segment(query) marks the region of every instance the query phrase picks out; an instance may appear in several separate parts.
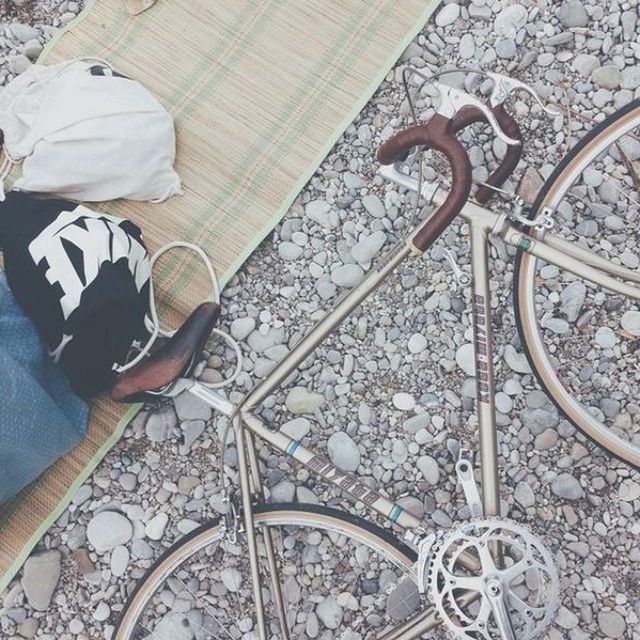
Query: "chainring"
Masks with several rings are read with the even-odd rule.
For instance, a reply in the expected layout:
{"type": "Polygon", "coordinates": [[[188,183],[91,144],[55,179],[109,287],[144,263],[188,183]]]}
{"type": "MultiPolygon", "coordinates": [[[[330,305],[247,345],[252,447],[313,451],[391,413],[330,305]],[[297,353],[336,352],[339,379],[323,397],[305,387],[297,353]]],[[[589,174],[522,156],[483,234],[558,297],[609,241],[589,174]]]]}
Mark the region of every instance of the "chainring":
{"type": "Polygon", "coordinates": [[[532,640],[539,637],[554,619],[559,602],[559,577],[551,555],[539,539],[523,526],[504,518],[478,518],[458,526],[446,534],[433,546],[430,561],[426,567],[428,575],[425,585],[446,628],[455,640],[495,640],[503,637],[499,630],[495,612],[487,593],[487,584],[497,580],[502,586],[506,608],[517,640],[532,640]]]}

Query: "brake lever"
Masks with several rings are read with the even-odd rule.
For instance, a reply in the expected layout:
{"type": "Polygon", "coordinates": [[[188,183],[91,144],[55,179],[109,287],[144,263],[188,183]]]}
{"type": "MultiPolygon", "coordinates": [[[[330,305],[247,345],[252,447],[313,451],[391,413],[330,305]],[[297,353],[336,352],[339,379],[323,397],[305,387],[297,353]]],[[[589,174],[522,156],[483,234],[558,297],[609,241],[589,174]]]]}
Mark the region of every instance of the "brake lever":
{"type": "Polygon", "coordinates": [[[562,112],[554,108],[545,105],[536,91],[529,85],[523,82],[510,77],[492,72],[486,72],[486,75],[493,80],[494,84],[489,100],[491,107],[495,107],[506,101],[510,94],[516,91],[521,90],[532,96],[544,112],[552,116],[562,115],[562,112]]]}
{"type": "Polygon", "coordinates": [[[475,108],[481,111],[485,116],[487,120],[494,130],[497,136],[509,145],[520,145],[521,141],[507,136],[503,131],[490,108],[480,99],[452,86],[436,82],[434,84],[440,95],[441,101],[437,112],[446,118],[451,119],[462,109],[467,106],[475,108]]]}

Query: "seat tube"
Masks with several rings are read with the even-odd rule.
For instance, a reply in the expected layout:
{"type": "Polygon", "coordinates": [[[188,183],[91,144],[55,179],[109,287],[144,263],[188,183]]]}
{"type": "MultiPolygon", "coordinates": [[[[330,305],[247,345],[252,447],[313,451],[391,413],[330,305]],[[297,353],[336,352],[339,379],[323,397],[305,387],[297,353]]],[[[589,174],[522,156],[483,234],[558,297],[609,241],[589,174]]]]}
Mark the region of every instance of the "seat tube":
{"type": "Polygon", "coordinates": [[[495,402],[495,388],[492,354],[490,297],[488,259],[488,232],[482,224],[476,224],[471,220],[471,250],[473,281],[472,288],[472,308],[476,378],[477,415],[479,428],[481,473],[484,514],[488,516],[500,516],[500,501],[495,402]]]}

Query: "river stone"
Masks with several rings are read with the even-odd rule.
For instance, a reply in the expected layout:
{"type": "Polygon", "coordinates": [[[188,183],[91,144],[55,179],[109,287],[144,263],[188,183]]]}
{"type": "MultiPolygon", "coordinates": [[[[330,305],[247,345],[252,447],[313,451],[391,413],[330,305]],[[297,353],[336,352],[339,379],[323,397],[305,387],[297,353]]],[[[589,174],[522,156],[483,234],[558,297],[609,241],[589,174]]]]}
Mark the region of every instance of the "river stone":
{"type": "Polygon", "coordinates": [[[103,553],[109,551],[117,546],[126,544],[131,538],[133,533],[133,529],[130,521],[123,515],[115,511],[104,511],[95,515],[91,520],[87,528],[87,539],[93,546],[98,553],[103,553]]]}
{"type": "Polygon", "coordinates": [[[616,89],[619,87],[621,79],[621,73],[617,66],[613,65],[604,65],[595,69],[594,69],[591,75],[592,80],[602,88],[612,90],[616,89]]]}
{"type": "Polygon", "coordinates": [[[256,324],[255,319],[247,316],[248,317],[237,318],[231,323],[230,332],[233,338],[239,341],[245,340],[254,329],[256,324]]]}
{"type": "Polygon", "coordinates": [[[432,456],[424,455],[419,458],[417,462],[417,467],[426,481],[431,485],[437,485],[440,478],[440,471],[438,463],[432,456]]]}
{"type": "Polygon", "coordinates": [[[475,376],[475,368],[474,345],[470,342],[459,347],[456,352],[455,359],[458,365],[466,375],[475,376]]]}
{"type": "Polygon", "coordinates": [[[298,441],[302,440],[311,430],[311,422],[306,418],[300,417],[289,421],[283,424],[280,429],[284,434],[298,441]]]}
{"type": "Polygon", "coordinates": [[[162,512],[152,518],[147,524],[145,528],[145,535],[152,540],[160,540],[164,533],[166,527],[168,523],[169,517],[166,513],[162,512]]]}
{"type": "Polygon", "coordinates": [[[499,36],[503,36],[509,38],[515,38],[518,31],[526,24],[528,15],[526,8],[519,4],[514,4],[504,8],[499,12],[494,21],[494,32],[499,36]]]}
{"type": "Polygon", "coordinates": [[[387,613],[397,622],[405,621],[417,610],[420,605],[420,594],[417,586],[410,578],[403,578],[392,590],[387,599],[386,607],[387,613]]]}
{"type": "Polygon", "coordinates": [[[358,264],[343,264],[335,268],[331,273],[331,281],[336,285],[340,287],[350,288],[354,287],[360,283],[364,277],[364,271],[358,264]]]}
{"type": "Polygon", "coordinates": [[[293,387],[288,393],[286,397],[285,404],[288,410],[295,414],[307,414],[312,413],[321,406],[325,397],[318,393],[310,391],[303,387],[293,387]]]}
{"type": "Polygon", "coordinates": [[[599,611],[597,618],[598,624],[605,637],[614,639],[623,637],[626,629],[626,624],[624,619],[617,611],[599,611]]]}
{"type": "Polygon", "coordinates": [[[93,613],[93,617],[96,621],[101,622],[106,621],[109,617],[111,612],[108,604],[103,601],[98,604],[95,609],[93,613]]]}
{"type": "Polygon", "coordinates": [[[524,353],[518,353],[512,345],[508,344],[504,350],[504,359],[510,369],[518,373],[531,373],[531,368],[524,353]]]}
{"type": "Polygon", "coordinates": [[[422,334],[416,333],[411,335],[409,339],[407,344],[409,352],[413,354],[417,354],[423,352],[427,347],[428,343],[426,338],[422,334]]]}
{"type": "Polygon", "coordinates": [[[315,200],[308,203],[305,207],[305,213],[308,218],[325,228],[331,227],[330,216],[329,217],[330,206],[326,201],[320,200],[315,200]]]}
{"type": "Polygon", "coordinates": [[[274,502],[292,502],[295,495],[295,485],[291,482],[287,480],[283,480],[275,485],[271,489],[271,500],[274,502]]]}
{"type": "Polygon", "coordinates": [[[588,15],[583,2],[580,0],[564,0],[558,13],[558,18],[563,25],[568,28],[581,27],[586,27],[589,21],[588,15]]]}
{"type": "Polygon", "coordinates": [[[514,494],[514,497],[517,503],[518,503],[524,508],[532,507],[535,503],[535,496],[533,491],[528,483],[521,481],[516,486],[514,494]]]}
{"type": "Polygon", "coordinates": [[[377,195],[373,194],[368,194],[362,198],[362,204],[367,212],[376,218],[384,218],[386,215],[386,208],[383,203],[377,195]]]}
{"type": "Polygon", "coordinates": [[[325,627],[329,629],[337,629],[339,626],[342,619],[343,611],[342,609],[333,596],[329,596],[317,605],[316,610],[316,614],[325,627]]]}
{"type": "Polygon", "coordinates": [[[112,575],[119,577],[124,575],[129,561],[130,555],[128,549],[124,546],[120,545],[113,549],[110,560],[110,566],[112,575]]]}
{"type": "Polygon", "coordinates": [[[398,392],[393,395],[392,400],[393,405],[398,409],[402,411],[411,411],[416,407],[416,402],[414,398],[411,394],[404,392],[398,392]]]}
{"type": "Polygon", "coordinates": [[[577,500],[584,497],[584,492],[578,480],[569,473],[561,473],[552,481],[551,488],[552,492],[557,496],[564,499],[573,500],[577,500]]]}
{"type": "Polygon", "coordinates": [[[25,563],[21,584],[30,607],[38,611],[45,611],[49,606],[54,592],[59,580],[61,571],[61,554],[56,549],[29,557],[25,563]]]}
{"type": "Polygon", "coordinates": [[[444,6],[437,14],[435,19],[436,25],[440,27],[444,27],[454,23],[458,18],[460,14],[460,8],[458,4],[452,3],[444,6]]]}
{"type": "Polygon", "coordinates": [[[573,65],[577,72],[586,78],[588,78],[595,69],[600,66],[600,62],[597,56],[590,54],[578,54],[573,61],[573,65]]]}
{"type": "Polygon", "coordinates": [[[171,405],[167,405],[149,414],[145,427],[145,431],[147,436],[151,442],[161,442],[170,438],[172,434],[173,430],[177,423],[176,413],[171,405]]]}
{"type": "Polygon", "coordinates": [[[303,248],[294,243],[286,241],[282,241],[278,246],[278,252],[281,258],[286,261],[293,261],[298,260],[302,256],[303,252],[303,248]]]}
{"type": "Polygon", "coordinates": [[[174,403],[177,415],[180,421],[191,420],[202,420],[206,422],[211,418],[212,412],[212,408],[207,404],[189,392],[185,391],[174,399],[174,403]]]}
{"type": "Polygon", "coordinates": [[[622,89],[628,89],[633,91],[637,89],[640,85],[640,64],[635,66],[628,66],[621,72],[621,76],[620,85],[622,89]]]}
{"type": "Polygon", "coordinates": [[[419,431],[427,428],[430,423],[430,416],[427,412],[423,412],[416,415],[412,416],[403,422],[403,428],[407,433],[411,434],[415,434],[419,431]]]}
{"type": "Polygon", "coordinates": [[[351,256],[360,264],[365,264],[371,261],[375,257],[386,242],[386,235],[384,231],[377,231],[366,237],[361,238],[357,244],[351,249],[351,256]]]}
{"type": "Polygon", "coordinates": [[[356,471],[360,463],[360,453],[355,443],[348,434],[341,432],[336,432],[330,436],[327,445],[328,454],[332,463],[341,469],[347,471],[356,471]]]}
{"type": "Polygon", "coordinates": [[[640,336],[640,311],[630,310],[625,312],[622,316],[621,320],[621,324],[624,330],[631,334],[635,336],[640,336]]]}
{"type": "Polygon", "coordinates": [[[561,309],[568,322],[575,322],[578,318],[586,297],[586,285],[582,282],[577,280],[568,284],[563,290],[560,295],[561,309]]]}
{"type": "Polygon", "coordinates": [[[604,326],[599,328],[596,332],[594,337],[596,344],[602,348],[612,348],[618,341],[617,337],[613,330],[610,327],[604,326]]]}

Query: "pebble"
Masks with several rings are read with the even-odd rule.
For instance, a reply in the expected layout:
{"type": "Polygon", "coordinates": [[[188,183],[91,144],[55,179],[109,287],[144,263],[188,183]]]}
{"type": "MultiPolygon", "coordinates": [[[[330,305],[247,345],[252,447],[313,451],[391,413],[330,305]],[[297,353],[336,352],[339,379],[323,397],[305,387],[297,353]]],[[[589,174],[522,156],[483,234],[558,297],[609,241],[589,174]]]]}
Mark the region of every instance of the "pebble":
{"type": "Polygon", "coordinates": [[[514,4],[505,7],[497,15],[494,21],[494,30],[496,35],[514,39],[521,28],[526,24],[528,15],[527,10],[522,4],[514,4]]]}
{"type": "Polygon", "coordinates": [[[588,15],[583,2],[580,0],[564,0],[561,5],[558,15],[560,21],[566,28],[585,27],[588,25],[589,21],[588,15]]]}
{"type": "Polygon", "coordinates": [[[613,90],[618,88],[620,84],[621,78],[620,70],[614,65],[604,65],[594,69],[591,75],[592,80],[602,88],[605,89],[613,90]]]}
{"type": "Polygon", "coordinates": [[[110,565],[112,575],[119,577],[125,574],[129,561],[130,555],[128,550],[125,546],[121,545],[114,548],[111,554],[110,565]]]}
{"type": "Polygon", "coordinates": [[[525,354],[523,353],[518,353],[512,345],[506,345],[504,352],[504,360],[512,371],[519,373],[531,373],[531,369],[525,354]]]}
{"type": "Polygon", "coordinates": [[[416,404],[415,398],[411,394],[404,392],[398,392],[393,395],[392,400],[393,405],[398,409],[402,411],[411,411],[415,408],[416,404]]]}
{"type": "Polygon", "coordinates": [[[369,263],[378,254],[385,243],[387,238],[386,233],[382,231],[377,231],[359,240],[359,241],[351,250],[351,254],[356,261],[361,265],[369,263]]]}
{"type": "Polygon", "coordinates": [[[456,352],[455,359],[458,365],[466,375],[475,376],[475,364],[474,345],[470,342],[459,347],[456,352]]]}
{"type": "Polygon", "coordinates": [[[370,194],[362,197],[362,204],[367,212],[375,218],[382,218],[386,217],[387,213],[385,206],[378,196],[374,194],[370,194]]]}
{"type": "Polygon", "coordinates": [[[611,328],[605,326],[599,328],[596,332],[594,338],[597,345],[603,348],[611,348],[617,344],[618,340],[616,335],[611,328]]]}
{"type": "Polygon", "coordinates": [[[93,613],[93,617],[96,621],[101,622],[106,621],[109,617],[111,613],[110,608],[106,602],[102,601],[96,607],[93,613]]]}
{"type": "Polygon", "coordinates": [[[621,325],[623,329],[629,333],[634,336],[640,336],[640,311],[633,310],[629,310],[624,313],[621,318],[621,325]]]}
{"type": "Polygon", "coordinates": [[[359,284],[364,277],[364,271],[359,265],[353,264],[344,264],[335,268],[331,273],[331,281],[336,285],[340,287],[352,288],[359,284]]]}
{"type": "Polygon", "coordinates": [[[26,55],[22,54],[17,54],[10,57],[7,64],[9,72],[15,75],[19,75],[26,71],[32,64],[30,59],[26,55]]]}
{"type": "Polygon", "coordinates": [[[145,431],[147,436],[151,442],[163,442],[171,437],[173,430],[177,423],[176,413],[171,406],[165,406],[149,414],[145,427],[145,431]]]}
{"type": "Polygon", "coordinates": [[[131,538],[133,533],[133,529],[130,521],[123,515],[115,511],[103,511],[93,516],[87,528],[87,539],[93,546],[98,553],[104,553],[111,550],[117,546],[126,544],[131,538]]]}
{"type": "Polygon", "coordinates": [[[535,503],[535,496],[533,491],[528,483],[522,481],[517,484],[514,493],[514,497],[516,501],[524,508],[532,507],[535,503]]]}
{"type": "Polygon", "coordinates": [[[161,512],[152,518],[145,527],[145,535],[152,540],[160,540],[162,537],[169,520],[167,513],[161,512]]]}
{"type": "Polygon", "coordinates": [[[428,342],[426,338],[421,334],[415,333],[410,336],[407,346],[410,353],[415,354],[422,353],[427,348],[428,342]]]}
{"type": "Polygon", "coordinates": [[[334,598],[330,596],[321,601],[317,606],[315,611],[317,616],[324,625],[329,629],[336,629],[339,627],[343,614],[343,610],[334,598]]]}
{"type": "Polygon", "coordinates": [[[584,492],[578,480],[569,473],[559,473],[554,479],[551,484],[551,491],[557,496],[564,499],[573,500],[577,500],[584,497],[584,492]]]}
{"type": "Polygon", "coordinates": [[[597,56],[590,54],[585,54],[581,53],[576,56],[573,62],[574,67],[583,77],[588,78],[594,70],[600,66],[600,62],[597,56]]]}
{"type": "Polygon", "coordinates": [[[612,638],[614,639],[623,637],[626,630],[626,624],[624,619],[617,611],[600,611],[597,617],[598,625],[606,638],[612,638]]]}
{"type": "Polygon", "coordinates": [[[460,8],[458,4],[452,3],[443,6],[437,14],[435,20],[436,24],[440,27],[444,27],[454,23],[458,19],[460,15],[460,8]]]}
{"type": "Polygon", "coordinates": [[[439,483],[440,477],[440,470],[437,461],[432,456],[424,455],[417,460],[417,466],[423,477],[430,485],[435,486],[439,483]]]}
{"type": "Polygon", "coordinates": [[[255,328],[256,324],[255,319],[247,316],[248,317],[237,318],[231,323],[230,330],[232,337],[238,341],[244,341],[255,328]]]}
{"type": "Polygon", "coordinates": [[[47,610],[60,577],[61,571],[61,553],[57,550],[51,550],[40,554],[34,555],[27,559],[25,563],[21,580],[22,589],[29,604],[35,611],[43,611],[47,610]]]}
{"type": "Polygon", "coordinates": [[[281,426],[280,430],[286,435],[297,441],[301,441],[311,430],[311,423],[307,418],[299,417],[285,423],[281,426]]]}
{"type": "Polygon", "coordinates": [[[285,402],[286,408],[291,412],[295,414],[307,414],[312,413],[322,405],[324,401],[324,397],[318,393],[310,391],[303,387],[294,387],[287,394],[285,402]]]}
{"type": "Polygon", "coordinates": [[[356,444],[350,436],[343,432],[336,432],[329,437],[327,445],[328,454],[331,462],[341,469],[347,471],[356,471],[360,463],[361,458],[360,453],[356,444]]]}
{"type": "Polygon", "coordinates": [[[210,420],[212,412],[211,407],[195,396],[187,391],[174,398],[175,410],[180,421],[193,420],[202,420],[206,422],[210,420]]]}

